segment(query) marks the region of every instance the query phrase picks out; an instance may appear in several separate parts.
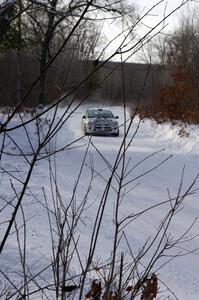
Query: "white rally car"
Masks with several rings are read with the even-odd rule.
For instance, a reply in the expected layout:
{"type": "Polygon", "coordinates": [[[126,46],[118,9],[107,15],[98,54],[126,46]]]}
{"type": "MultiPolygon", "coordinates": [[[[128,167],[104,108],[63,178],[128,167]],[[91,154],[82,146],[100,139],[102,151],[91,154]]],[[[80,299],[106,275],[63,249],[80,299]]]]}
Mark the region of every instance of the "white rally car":
{"type": "Polygon", "coordinates": [[[118,136],[119,134],[119,125],[117,120],[119,116],[114,116],[112,112],[110,110],[102,109],[98,108],[100,109],[88,109],[86,113],[83,117],[82,119],[82,123],[83,129],[85,134],[92,134],[111,135],[118,136]]]}

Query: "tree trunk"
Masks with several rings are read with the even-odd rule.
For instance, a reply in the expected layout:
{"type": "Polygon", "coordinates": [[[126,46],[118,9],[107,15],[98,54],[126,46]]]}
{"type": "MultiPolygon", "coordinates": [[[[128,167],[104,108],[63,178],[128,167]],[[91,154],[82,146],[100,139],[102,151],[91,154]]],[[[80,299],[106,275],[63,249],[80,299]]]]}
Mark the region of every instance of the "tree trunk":
{"type": "Polygon", "coordinates": [[[40,74],[41,76],[39,84],[39,96],[38,100],[39,104],[44,104],[48,101],[47,96],[47,67],[49,60],[50,44],[53,36],[54,30],[54,23],[55,15],[54,10],[55,12],[56,8],[58,0],[53,0],[51,3],[51,8],[49,12],[48,13],[48,21],[47,28],[45,32],[44,38],[42,43],[40,61],[40,74]]]}

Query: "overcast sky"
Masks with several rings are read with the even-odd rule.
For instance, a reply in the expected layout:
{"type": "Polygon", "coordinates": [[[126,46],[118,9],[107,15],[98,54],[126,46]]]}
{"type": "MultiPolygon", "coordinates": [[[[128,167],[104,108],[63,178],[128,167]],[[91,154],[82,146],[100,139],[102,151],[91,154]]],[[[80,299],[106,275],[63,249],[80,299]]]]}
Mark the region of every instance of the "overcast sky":
{"type": "MultiPolygon", "coordinates": [[[[164,16],[170,13],[182,4],[182,0],[165,0],[160,3],[155,7],[153,9],[147,17],[146,15],[140,24],[136,28],[136,34],[139,38],[144,37],[146,33],[150,32],[150,28],[154,26],[164,19],[164,16]]],[[[172,32],[174,30],[183,14],[189,14],[193,8],[198,8],[199,12],[199,0],[196,2],[190,0],[189,2],[184,5],[164,22],[165,27],[163,31],[162,30],[162,24],[155,30],[150,33],[150,36],[154,36],[155,33],[161,31],[161,32],[166,33],[172,32]]],[[[147,12],[151,8],[160,1],[158,0],[127,0],[131,3],[136,4],[136,9],[139,13],[139,17],[144,16],[147,12]]],[[[122,31],[121,24],[114,24],[114,27],[110,24],[105,24],[104,31],[105,35],[109,41],[113,39],[118,33],[122,31]]],[[[114,40],[110,45],[110,51],[117,48],[122,40],[123,36],[114,40]]]]}
{"type": "MultiPolygon", "coordinates": [[[[146,24],[151,26],[157,22],[157,21],[162,19],[165,11],[166,15],[182,4],[183,0],[165,0],[156,7],[151,12],[152,16],[145,19],[146,24]]],[[[168,24],[168,30],[171,30],[177,25],[180,15],[184,12],[188,13],[192,8],[198,6],[199,8],[199,3],[190,0],[189,2],[184,5],[166,21],[168,24]]],[[[159,2],[156,0],[136,0],[134,1],[142,14],[159,2]]]]}

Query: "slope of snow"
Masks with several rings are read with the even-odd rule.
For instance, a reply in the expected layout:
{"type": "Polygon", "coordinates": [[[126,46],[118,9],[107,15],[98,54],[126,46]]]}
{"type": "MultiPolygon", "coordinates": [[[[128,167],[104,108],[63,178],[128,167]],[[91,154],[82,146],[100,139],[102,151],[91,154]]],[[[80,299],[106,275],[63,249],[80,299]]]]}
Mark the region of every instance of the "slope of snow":
{"type": "MultiPolygon", "coordinates": [[[[134,170],[127,177],[126,182],[133,181],[120,205],[120,218],[124,217],[132,213],[138,212],[151,206],[168,199],[168,189],[171,197],[176,197],[184,166],[185,167],[182,192],[186,190],[192,182],[199,171],[199,127],[195,126],[186,127],[189,137],[180,138],[179,133],[180,127],[173,127],[169,124],[158,125],[149,119],[141,122],[138,131],[133,140],[132,144],[126,154],[126,161],[129,161],[128,168],[134,170]],[[152,172],[147,171],[154,168],[152,172]],[[160,163],[165,160],[164,164],[160,163]]],[[[50,207],[52,207],[52,195],[50,191],[50,185],[48,163],[46,159],[38,162],[30,182],[28,191],[23,203],[23,207],[27,221],[26,229],[27,233],[27,263],[33,274],[35,274],[49,263],[52,255],[48,219],[42,189],[43,187],[50,207]]],[[[90,165],[95,170],[92,188],[89,193],[86,208],[82,215],[82,219],[78,226],[79,246],[83,262],[88,254],[88,246],[97,208],[103,192],[105,183],[104,179],[109,177],[110,171],[103,159],[96,150],[97,149],[112,166],[123,138],[123,127],[121,126],[119,137],[99,136],[92,137],[92,145],[90,145],[84,168],[76,193],[76,199],[77,203],[82,200],[87,191],[91,174],[90,165]]],[[[197,252],[176,259],[172,261],[161,270],[159,265],[164,264],[164,259],[153,267],[161,280],[166,283],[180,300],[198,300],[199,294],[199,257],[197,252]]],[[[65,204],[70,200],[90,137],[85,137],[75,143],[75,147],[56,154],[56,171],[59,190],[65,204]]],[[[143,246],[147,238],[155,234],[160,223],[166,215],[171,204],[167,203],[150,211],[130,224],[126,233],[131,249],[135,254],[143,246]]],[[[110,255],[113,236],[113,213],[117,194],[111,189],[109,196],[100,232],[95,259],[104,262],[110,255]]],[[[173,238],[180,236],[193,222],[199,214],[198,192],[188,197],[183,204],[183,208],[175,217],[170,229],[173,238]]],[[[81,121],[82,116],[87,108],[87,105],[81,107],[75,112],[61,129],[51,144],[51,148],[61,148],[82,136],[81,121]]],[[[17,283],[16,274],[20,268],[19,252],[16,240],[16,235],[12,234],[7,242],[1,258],[1,270],[10,276],[17,283]]],[[[19,149],[7,140],[5,150],[12,153],[16,156],[4,155],[0,167],[16,171],[24,180],[27,165],[24,159],[18,155],[19,149]]],[[[12,187],[9,175],[4,174],[1,179],[1,209],[5,204],[5,200],[10,201],[15,193],[12,187]]],[[[22,128],[10,133],[12,137],[26,153],[30,153],[31,149],[24,129],[22,128]]],[[[5,222],[9,219],[13,209],[9,205],[1,214],[1,222],[0,233],[2,237],[5,229],[5,222]]],[[[30,134],[33,147],[37,145],[36,125],[31,123],[26,127],[30,134]]],[[[199,241],[197,237],[183,246],[191,251],[199,247],[199,241]]],[[[123,124],[123,111],[121,107],[111,107],[112,111],[119,116],[120,124],[123,124]]],[[[139,122],[136,116],[129,134],[128,141],[133,136],[139,122]]],[[[199,231],[199,225],[197,221],[191,231],[191,235],[197,235],[199,231]]],[[[18,226],[23,225],[22,213],[20,210],[17,218],[18,226]]],[[[52,276],[49,267],[44,274],[50,282],[52,276]]],[[[20,183],[12,179],[16,191],[20,190],[20,183]]],[[[64,114],[64,108],[59,108],[57,120],[64,114]]],[[[129,252],[124,241],[120,250],[129,252]]],[[[17,116],[12,122],[11,127],[19,122],[17,116]]],[[[167,291],[158,299],[167,299],[162,296],[169,295],[167,291]]],[[[147,264],[150,258],[146,257],[143,263],[147,264]]],[[[170,293],[170,299],[176,299],[170,293]]],[[[74,269],[79,267],[74,263],[74,269]]],[[[178,253],[179,249],[173,249],[178,253]]],[[[195,188],[199,187],[197,182],[195,188]]],[[[17,201],[13,199],[13,204],[17,201]]]]}

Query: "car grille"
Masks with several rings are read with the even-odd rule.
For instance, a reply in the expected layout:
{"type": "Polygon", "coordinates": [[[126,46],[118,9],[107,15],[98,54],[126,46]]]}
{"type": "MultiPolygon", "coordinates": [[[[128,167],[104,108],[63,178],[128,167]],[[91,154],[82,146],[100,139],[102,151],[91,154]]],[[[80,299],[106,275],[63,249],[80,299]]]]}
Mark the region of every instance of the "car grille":
{"type": "Polygon", "coordinates": [[[104,132],[110,132],[111,131],[111,127],[106,125],[102,126],[104,125],[96,125],[95,128],[96,131],[101,132],[99,131],[104,132]]]}

